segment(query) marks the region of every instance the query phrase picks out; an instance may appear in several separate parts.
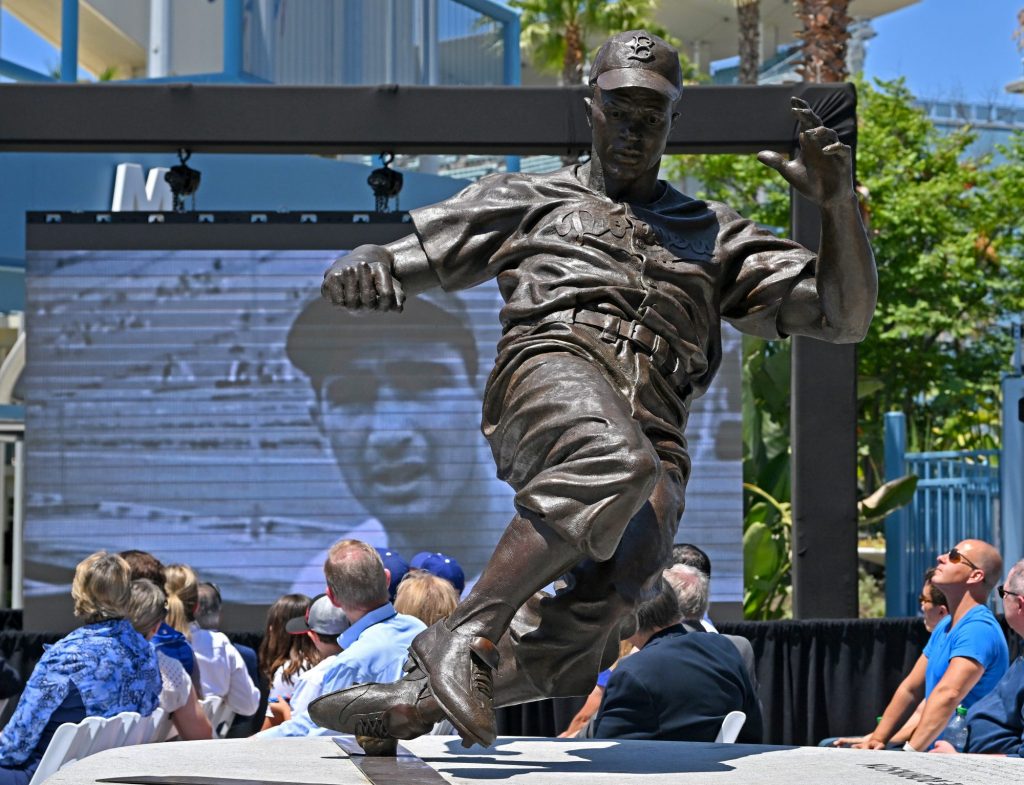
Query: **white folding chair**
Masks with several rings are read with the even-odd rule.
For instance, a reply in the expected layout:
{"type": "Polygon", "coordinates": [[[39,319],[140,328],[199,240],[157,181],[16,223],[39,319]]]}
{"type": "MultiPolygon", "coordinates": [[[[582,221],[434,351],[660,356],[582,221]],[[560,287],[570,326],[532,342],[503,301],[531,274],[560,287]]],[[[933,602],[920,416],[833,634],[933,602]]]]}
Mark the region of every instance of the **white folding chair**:
{"type": "Polygon", "coordinates": [[[165,713],[158,706],[150,715],[140,718],[130,731],[126,739],[124,746],[151,743],[154,739],[157,729],[161,724],[165,713]]]}
{"type": "Polygon", "coordinates": [[[744,712],[740,711],[731,711],[725,717],[719,732],[715,740],[716,743],[734,744],[746,720],[746,716],[744,712]]]}
{"type": "Polygon", "coordinates": [[[142,718],[136,712],[124,712],[111,718],[87,717],[78,723],[65,723],[57,728],[29,784],[38,785],[64,766],[98,752],[124,745],[142,718]]]}
{"type": "Polygon", "coordinates": [[[156,743],[167,741],[176,730],[171,718],[171,714],[160,709],[153,713],[154,717],[160,716],[154,722],[153,732],[149,742],[156,743]]]}
{"type": "Polygon", "coordinates": [[[200,706],[210,722],[215,738],[224,738],[228,731],[235,716],[234,712],[221,696],[208,696],[200,700],[200,706]]]}
{"type": "Polygon", "coordinates": [[[217,738],[225,738],[237,713],[224,701],[214,713],[214,717],[211,723],[214,733],[217,738]]]}

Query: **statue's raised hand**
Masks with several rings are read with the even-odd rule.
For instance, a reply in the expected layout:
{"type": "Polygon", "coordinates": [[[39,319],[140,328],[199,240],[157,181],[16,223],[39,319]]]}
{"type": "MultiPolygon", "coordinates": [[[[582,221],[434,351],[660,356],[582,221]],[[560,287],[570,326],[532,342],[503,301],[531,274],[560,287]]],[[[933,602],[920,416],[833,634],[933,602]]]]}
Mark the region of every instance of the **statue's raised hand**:
{"type": "Polygon", "coordinates": [[[791,109],[798,119],[801,129],[799,140],[800,152],[792,161],[777,152],[765,151],[758,153],[758,160],[779,172],[786,181],[807,198],[822,207],[852,197],[854,193],[851,147],[839,141],[837,133],[832,129],[823,126],[821,120],[805,101],[794,96],[791,100],[791,109]]]}
{"type": "Polygon", "coordinates": [[[334,304],[355,312],[375,310],[380,311],[402,311],[405,299],[405,294],[400,282],[393,275],[393,255],[387,248],[374,245],[365,245],[356,248],[347,255],[336,260],[325,274],[321,290],[322,296],[334,304]]]}

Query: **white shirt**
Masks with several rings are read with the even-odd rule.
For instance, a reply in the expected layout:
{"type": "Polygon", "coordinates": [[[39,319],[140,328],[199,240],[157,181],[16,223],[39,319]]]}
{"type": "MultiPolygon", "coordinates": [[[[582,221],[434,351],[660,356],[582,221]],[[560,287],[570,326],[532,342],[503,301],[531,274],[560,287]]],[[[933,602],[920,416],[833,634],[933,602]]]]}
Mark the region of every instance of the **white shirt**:
{"type": "Polygon", "coordinates": [[[326,673],[335,662],[336,654],[326,658],[310,669],[301,674],[297,679],[289,702],[292,714],[305,711],[309,704],[323,693],[323,681],[326,673]]]}
{"type": "Polygon", "coordinates": [[[216,695],[222,697],[230,708],[238,715],[247,716],[255,713],[259,704],[259,691],[249,675],[241,655],[222,632],[203,629],[193,622],[190,626],[191,642],[199,672],[200,682],[204,696],[216,695]]]}
{"type": "Polygon", "coordinates": [[[299,680],[303,674],[308,668],[300,667],[295,673],[290,676],[285,676],[285,668],[287,663],[278,666],[272,677],[268,696],[269,700],[282,699],[290,701],[299,680]]]}
{"type": "Polygon", "coordinates": [[[170,714],[184,706],[193,687],[190,677],[181,662],[157,650],[157,658],[162,681],[162,686],[159,704],[166,714],[170,714]]]}

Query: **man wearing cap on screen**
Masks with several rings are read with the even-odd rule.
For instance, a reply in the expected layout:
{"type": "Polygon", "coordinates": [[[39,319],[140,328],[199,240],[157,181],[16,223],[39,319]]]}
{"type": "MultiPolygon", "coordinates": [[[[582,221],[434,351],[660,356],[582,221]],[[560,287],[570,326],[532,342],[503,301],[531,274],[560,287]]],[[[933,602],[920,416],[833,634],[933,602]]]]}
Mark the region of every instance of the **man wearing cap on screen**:
{"type": "Polygon", "coordinates": [[[620,635],[653,589],[671,550],[691,469],[684,431],[691,402],[706,390],[721,360],[720,322],[724,318],[743,332],[770,339],[796,334],[837,342],[859,342],[869,327],[877,291],[876,272],[854,191],[851,152],[803,101],[792,99],[792,110],[800,128],[800,153],[794,160],[766,151],[758,156],[822,210],[822,234],[819,254],[764,230],[723,205],[690,199],[657,177],[682,86],[678,52],[645,30],[611,36],[592,62],[587,113],[594,137],[590,162],[542,175],[511,173],[488,176],[445,202],[411,211],[415,234],[386,246],[362,246],[330,268],[323,283],[323,296],[350,310],[400,311],[407,295],[439,286],[451,292],[497,277],[505,304],[500,316],[504,332],[484,396],[483,428],[501,476],[516,490],[515,513],[475,586],[451,615],[413,640],[406,674],[398,683],[358,685],[311,703],[310,714],[323,725],[369,737],[409,738],[426,733],[442,715],[450,719],[467,744],[489,745],[496,737],[494,707],[554,696],[586,694],[617,653],[620,635]],[[552,597],[538,598],[534,592],[564,574],[566,586],[552,597]]]}
{"type": "MultiPolygon", "coordinates": [[[[351,497],[372,517],[344,534],[388,550],[407,553],[423,550],[438,541],[450,542],[459,560],[475,575],[482,567],[504,527],[512,494],[507,485],[493,477],[492,462],[476,425],[480,403],[478,348],[463,302],[442,292],[408,301],[402,321],[385,314],[352,317],[319,298],[307,305],[293,323],[285,348],[290,361],[308,377],[314,396],[311,417],[326,439],[351,497]]],[[[313,552],[294,580],[293,591],[312,593],[322,587],[322,567],[326,551],[313,552]]],[[[340,513],[355,507],[339,499],[340,513]]]]}

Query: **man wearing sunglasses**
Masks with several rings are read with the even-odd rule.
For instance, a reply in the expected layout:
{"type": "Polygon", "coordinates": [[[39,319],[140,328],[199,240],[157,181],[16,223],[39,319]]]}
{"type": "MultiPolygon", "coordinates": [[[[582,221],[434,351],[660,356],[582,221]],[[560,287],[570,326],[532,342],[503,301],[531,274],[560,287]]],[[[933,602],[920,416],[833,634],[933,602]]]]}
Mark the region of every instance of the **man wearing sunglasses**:
{"type": "Polygon", "coordinates": [[[1008,668],[1008,650],[1005,638],[997,621],[985,604],[989,594],[1001,575],[1002,561],[998,551],[987,543],[977,540],[963,540],[949,551],[938,556],[935,571],[931,581],[947,598],[950,614],[937,624],[923,652],[912,670],[896,690],[875,730],[863,740],[837,739],[835,745],[871,749],[883,749],[921,700],[925,700],[924,709],[916,729],[902,748],[906,751],[927,751],[942,732],[958,705],[968,708],[992,691],[1008,668]]]}
{"type": "MultiPolygon", "coordinates": [[[[974,753],[1003,754],[1020,757],[1024,756],[1024,655],[1017,658],[1013,664],[993,690],[970,708],[967,717],[968,737],[964,752],[974,753]]],[[[996,587],[1002,601],[1007,624],[1019,635],[1024,636],[1024,558],[1011,568],[1003,585],[996,587]]],[[[947,741],[937,741],[933,752],[954,753],[954,748],[947,741]]]]}

